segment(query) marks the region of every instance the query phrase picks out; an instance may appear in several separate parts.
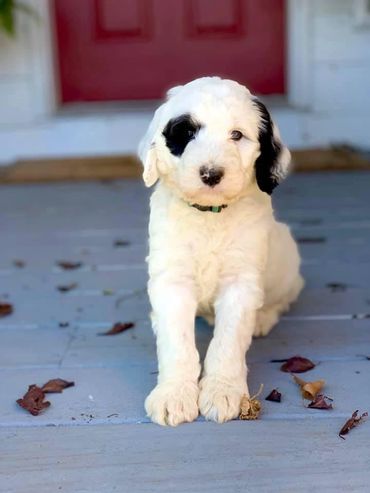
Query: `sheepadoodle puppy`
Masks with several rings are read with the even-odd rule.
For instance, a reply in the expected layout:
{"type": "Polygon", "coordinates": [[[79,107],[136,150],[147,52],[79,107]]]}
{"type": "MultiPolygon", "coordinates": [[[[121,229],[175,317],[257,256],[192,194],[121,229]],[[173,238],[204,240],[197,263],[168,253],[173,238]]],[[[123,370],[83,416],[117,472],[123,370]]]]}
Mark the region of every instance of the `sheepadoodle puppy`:
{"type": "Polygon", "coordinates": [[[254,336],[266,336],[282,314],[298,296],[303,286],[298,249],[287,226],[275,220],[270,197],[273,190],[287,174],[291,155],[280,139],[278,130],[265,106],[244,87],[236,82],[215,77],[205,77],[169,90],[167,99],[157,110],[138,151],[144,166],[143,178],[148,187],[157,184],[151,198],[149,234],[150,241],[148,290],[152,307],[153,330],[156,335],[159,373],[157,385],[146,399],[146,413],[156,423],[173,426],[196,419],[199,412],[207,419],[222,423],[238,416],[242,395],[248,394],[246,354],[254,336]],[[214,333],[207,352],[202,371],[194,335],[196,315],[201,315],[214,325],[214,333]]]}

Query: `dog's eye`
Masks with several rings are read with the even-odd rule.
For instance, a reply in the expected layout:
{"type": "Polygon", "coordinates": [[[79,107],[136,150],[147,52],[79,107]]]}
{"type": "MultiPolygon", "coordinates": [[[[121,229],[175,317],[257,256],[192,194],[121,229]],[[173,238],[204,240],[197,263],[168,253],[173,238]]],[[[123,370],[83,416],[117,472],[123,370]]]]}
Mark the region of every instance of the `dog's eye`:
{"type": "Polygon", "coordinates": [[[240,131],[236,130],[233,130],[231,133],[231,139],[235,141],[238,141],[242,139],[243,135],[240,131]]]}
{"type": "Polygon", "coordinates": [[[172,154],[176,156],[181,156],[189,142],[195,138],[202,125],[196,122],[191,116],[190,114],[184,114],[169,121],[162,133],[166,141],[166,144],[172,154]]]}

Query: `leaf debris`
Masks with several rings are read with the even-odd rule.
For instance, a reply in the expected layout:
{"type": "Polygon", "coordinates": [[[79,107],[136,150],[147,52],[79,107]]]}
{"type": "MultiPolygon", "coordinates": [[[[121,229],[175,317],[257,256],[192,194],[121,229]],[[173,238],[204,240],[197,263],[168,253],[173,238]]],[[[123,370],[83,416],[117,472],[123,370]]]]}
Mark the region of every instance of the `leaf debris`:
{"type": "Polygon", "coordinates": [[[273,389],[268,395],[265,399],[265,400],[273,402],[281,402],[281,394],[277,389],[273,389]]]}
{"type": "Polygon", "coordinates": [[[123,322],[116,322],[112,327],[112,328],[105,332],[98,333],[98,335],[107,336],[116,335],[134,327],[135,327],[135,323],[131,322],[121,323],[123,322]]]}
{"type": "Polygon", "coordinates": [[[79,261],[74,262],[70,261],[58,261],[56,262],[57,266],[64,270],[74,270],[79,268],[82,267],[83,263],[79,261]]]}
{"type": "Polygon", "coordinates": [[[262,408],[260,401],[257,398],[261,393],[263,389],[263,384],[261,384],[259,391],[254,396],[250,397],[246,394],[242,396],[240,404],[240,408],[239,419],[242,420],[254,420],[258,419],[262,408]]]}
{"type": "Polygon", "coordinates": [[[358,410],[354,411],[351,417],[345,423],[339,432],[339,436],[344,439],[345,439],[343,435],[345,435],[363,421],[364,418],[368,416],[368,412],[364,412],[362,415],[358,416],[358,410]]]}
{"type": "Polygon", "coordinates": [[[314,368],[315,364],[310,360],[304,357],[302,357],[298,355],[296,355],[286,360],[286,362],[280,367],[281,371],[285,372],[298,373],[302,373],[310,370],[314,368]]]}
{"type": "Polygon", "coordinates": [[[307,382],[294,375],[292,375],[294,380],[300,387],[302,395],[303,398],[308,400],[310,399],[314,399],[318,393],[322,390],[325,385],[325,381],[321,379],[321,380],[314,381],[310,382],[311,381],[307,382]]]}
{"type": "Polygon", "coordinates": [[[61,285],[57,286],[57,290],[62,293],[65,293],[75,289],[78,287],[78,284],[74,282],[75,283],[73,283],[66,285],[61,285]]]}
{"type": "Polygon", "coordinates": [[[113,244],[113,245],[115,248],[126,247],[131,245],[131,242],[127,240],[121,239],[116,239],[113,244]]]}
{"type": "Polygon", "coordinates": [[[67,381],[63,379],[58,378],[56,379],[52,379],[50,380],[42,386],[42,391],[45,393],[62,393],[64,389],[74,386],[76,384],[72,381],[67,381]]]}
{"type": "Polygon", "coordinates": [[[44,384],[41,388],[34,384],[29,386],[28,390],[24,396],[16,401],[18,405],[27,411],[34,416],[39,415],[44,409],[48,408],[52,404],[48,401],[45,401],[45,393],[61,393],[65,389],[74,386],[74,382],[70,382],[59,378],[50,380],[44,384]]]}
{"type": "Polygon", "coordinates": [[[332,403],[332,399],[322,394],[318,394],[314,399],[308,406],[308,408],[314,409],[325,410],[329,410],[333,409],[332,403]],[[329,401],[331,402],[326,402],[329,401]]]}
{"type": "Polygon", "coordinates": [[[13,305],[9,303],[5,302],[0,302],[0,318],[8,316],[12,314],[14,310],[13,305]]]}
{"type": "Polygon", "coordinates": [[[18,405],[26,410],[31,414],[35,416],[39,415],[43,410],[47,408],[51,405],[49,401],[45,401],[45,393],[41,388],[36,385],[30,385],[25,395],[21,398],[16,401],[18,405]]]}

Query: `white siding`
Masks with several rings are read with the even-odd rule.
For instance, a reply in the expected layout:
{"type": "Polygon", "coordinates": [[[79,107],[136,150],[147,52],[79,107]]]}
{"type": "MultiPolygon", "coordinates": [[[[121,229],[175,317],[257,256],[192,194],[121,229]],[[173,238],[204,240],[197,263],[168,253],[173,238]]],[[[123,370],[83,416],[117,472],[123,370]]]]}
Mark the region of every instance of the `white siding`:
{"type": "MultiPolygon", "coordinates": [[[[360,27],[356,24],[355,9],[357,0],[314,0],[312,14],[313,35],[312,54],[312,103],[311,108],[317,113],[339,117],[343,115],[351,117],[369,114],[370,106],[370,28],[360,27]]],[[[367,144],[370,145],[370,131],[367,144]]]]}
{"type": "Polygon", "coordinates": [[[31,74],[29,65],[27,61],[27,33],[23,22],[20,20],[17,30],[19,34],[17,40],[11,39],[0,31],[0,125],[10,125],[32,121],[33,114],[30,110],[31,101],[30,86],[30,82],[31,74]]]}
{"type": "Polygon", "coordinates": [[[54,84],[54,73],[50,57],[52,52],[49,19],[48,0],[22,0],[37,12],[37,17],[30,16],[19,10],[17,17],[16,37],[13,39],[0,32],[0,130],[11,128],[21,125],[32,124],[41,117],[49,116],[53,108],[53,103],[50,99],[50,89],[54,84]]]}

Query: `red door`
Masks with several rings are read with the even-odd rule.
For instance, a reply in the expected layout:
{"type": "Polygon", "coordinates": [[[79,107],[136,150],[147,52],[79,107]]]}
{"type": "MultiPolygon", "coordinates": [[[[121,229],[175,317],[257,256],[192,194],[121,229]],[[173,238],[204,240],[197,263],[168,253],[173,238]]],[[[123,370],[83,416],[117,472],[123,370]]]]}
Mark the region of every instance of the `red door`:
{"type": "Polygon", "coordinates": [[[62,102],[140,99],[154,99],[162,97],[167,88],[203,75],[219,75],[237,80],[247,85],[255,92],[265,94],[280,94],[284,92],[284,72],[285,58],[284,35],[284,0],[54,0],[60,78],[61,96],[62,102]]]}

